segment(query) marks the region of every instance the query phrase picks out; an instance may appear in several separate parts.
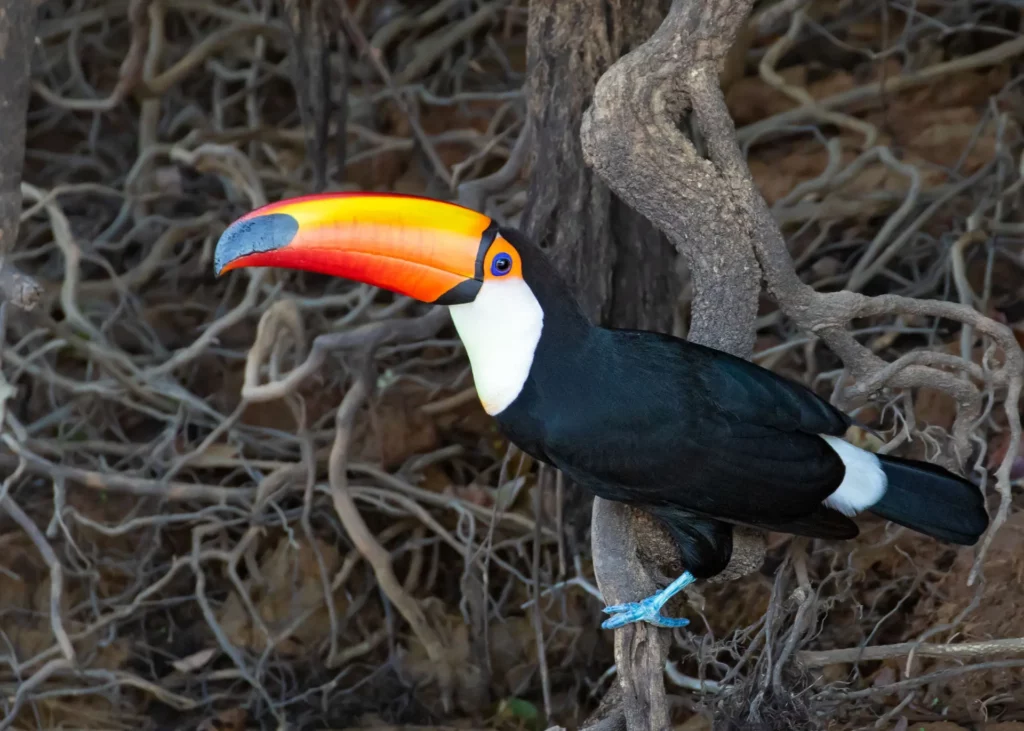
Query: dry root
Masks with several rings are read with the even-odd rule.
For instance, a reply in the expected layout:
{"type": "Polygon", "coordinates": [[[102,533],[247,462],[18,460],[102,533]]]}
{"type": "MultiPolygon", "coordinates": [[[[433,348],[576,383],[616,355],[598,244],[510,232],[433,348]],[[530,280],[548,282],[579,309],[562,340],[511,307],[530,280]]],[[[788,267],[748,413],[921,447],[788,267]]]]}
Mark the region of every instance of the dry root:
{"type": "MultiPolygon", "coordinates": [[[[138,728],[146,725],[340,727],[442,722],[503,728],[580,722],[616,678],[592,563],[608,559],[566,528],[571,489],[541,487],[535,465],[508,450],[474,400],[465,357],[443,313],[346,283],[277,272],[211,276],[211,247],[227,223],[254,205],[321,188],[383,189],[459,198],[514,223],[527,195],[521,169],[532,150],[523,97],[525,6],[514,2],[209,3],[190,0],[46,0],[38,27],[19,36],[35,48],[22,183],[2,170],[0,294],[30,311],[0,305],[0,727],[138,728]]],[[[683,302],[692,338],[731,347],[850,406],[889,441],[854,434],[863,444],[961,464],[992,496],[993,527],[980,551],[957,551],[867,518],[858,543],[801,545],[769,535],[764,574],[705,587],[689,602],[693,631],[656,639],[674,667],[676,711],[645,715],[667,726],[704,702],[735,727],[804,727],[825,717],[858,729],[880,721],[1024,717],[1009,687],[1019,669],[1024,628],[1010,611],[1021,555],[1010,482],[1019,478],[1020,300],[1021,141],[1012,63],[1022,44],[1009,4],[947,3],[917,8],[912,23],[894,6],[783,2],[761,20],[780,35],[737,32],[740,63],[723,102],[707,42],[688,46],[672,29],[700,19],[675,12],[651,46],[606,78],[585,142],[600,173],[614,179],[650,152],[653,167],[623,195],[690,252],[693,290],[683,302]],[[637,112],[658,114],[642,131],[658,144],[632,144],[637,112]],[[719,308],[712,295],[735,282],[740,295],[719,308]],[[707,241],[691,235],[697,214],[710,216],[707,241]],[[758,304],[758,271],[779,305],[758,304]],[[772,572],[797,591],[771,591],[772,572]],[[594,130],[601,120],[615,134],[607,144],[594,130]]],[[[739,22],[726,2],[712,2],[706,20],[739,22]]],[[[643,654],[648,678],[661,679],[664,657],[643,654]]],[[[620,727],[624,712],[604,706],[603,728],[620,727]]],[[[5,131],[3,150],[21,149],[5,131]]]]}

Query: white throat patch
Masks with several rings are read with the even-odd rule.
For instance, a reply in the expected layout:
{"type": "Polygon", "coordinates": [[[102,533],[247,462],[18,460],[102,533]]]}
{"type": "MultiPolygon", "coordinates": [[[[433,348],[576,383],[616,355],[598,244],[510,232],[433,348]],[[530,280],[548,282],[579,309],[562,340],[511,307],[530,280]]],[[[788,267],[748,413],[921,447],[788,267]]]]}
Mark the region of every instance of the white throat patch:
{"type": "Polygon", "coordinates": [[[453,322],[467,351],[477,392],[485,411],[492,416],[498,414],[511,404],[519,394],[528,376],[543,327],[543,311],[526,282],[516,276],[505,279],[489,279],[484,282],[472,303],[449,306],[453,322]]]}

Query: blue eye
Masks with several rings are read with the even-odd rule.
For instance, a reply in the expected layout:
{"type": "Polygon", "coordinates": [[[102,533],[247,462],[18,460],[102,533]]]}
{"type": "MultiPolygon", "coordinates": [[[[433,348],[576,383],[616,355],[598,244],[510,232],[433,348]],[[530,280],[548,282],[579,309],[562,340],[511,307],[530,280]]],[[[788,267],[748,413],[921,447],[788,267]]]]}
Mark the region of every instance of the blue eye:
{"type": "Polygon", "coordinates": [[[503,276],[509,273],[512,267],[512,257],[506,253],[498,253],[492,261],[491,272],[494,276],[503,276]]]}

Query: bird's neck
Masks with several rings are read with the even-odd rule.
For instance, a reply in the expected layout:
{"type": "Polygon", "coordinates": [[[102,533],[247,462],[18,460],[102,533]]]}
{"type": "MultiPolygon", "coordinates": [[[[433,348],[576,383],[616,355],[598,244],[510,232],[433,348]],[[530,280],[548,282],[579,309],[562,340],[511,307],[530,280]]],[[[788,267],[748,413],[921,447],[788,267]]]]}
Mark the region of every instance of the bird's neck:
{"type": "Polygon", "coordinates": [[[473,303],[450,306],[453,322],[467,351],[480,401],[489,414],[496,415],[505,410],[521,393],[539,359],[547,369],[552,366],[552,354],[563,366],[586,340],[591,326],[565,282],[550,267],[539,271],[534,267],[524,279],[490,280],[483,285],[473,303]]]}

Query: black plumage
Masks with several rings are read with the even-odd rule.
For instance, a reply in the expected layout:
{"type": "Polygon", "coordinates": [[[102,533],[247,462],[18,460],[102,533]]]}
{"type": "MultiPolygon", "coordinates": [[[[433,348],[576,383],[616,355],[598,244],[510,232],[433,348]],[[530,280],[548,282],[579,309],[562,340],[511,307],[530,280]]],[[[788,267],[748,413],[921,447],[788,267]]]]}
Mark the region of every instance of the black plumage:
{"type": "MultiPolygon", "coordinates": [[[[847,539],[858,535],[856,523],[821,503],[841,485],[847,467],[820,434],[841,437],[852,423],[850,418],[808,389],[759,366],[723,352],[658,333],[608,329],[591,325],[543,252],[515,230],[502,229],[501,234],[518,249],[523,263],[523,276],[544,312],[544,325],[527,380],[515,401],[495,416],[504,434],[523,451],[562,470],[569,478],[601,497],[642,507],[661,519],[679,544],[684,564],[698,579],[716,574],[726,566],[731,548],[732,525],[738,524],[818,538],[847,539]]],[[[890,489],[875,511],[889,519],[941,539],[972,544],[988,524],[980,492],[966,480],[926,463],[882,458],[890,489]]]]}
{"type": "Polygon", "coordinates": [[[972,545],[989,524],[982,495],[970,482],[934,465],[886,456],[874,457],[841,441],[852,420],[807,388],[731,355],[663,334],[596,327],[582,313],[570,289],[541,250],[520,233],[478,213],[430,199],[369,193],[336,193],[284,200],[248,214],[225,230],[213,253],[217,273],[241,266],[287,267],[353,278],[431,303],[448,305],[469,354],[481,400],[508,437],[525,452],[562,470],[570,479],[601,497],[642,507],[664,525],[679,546],[685,571],[658,595],[633,604],[609,607],[606,628],[641,619],[667,627],[681,624],[658,614],[666,599],[693,580],[730,572],[730,560],[747,551],[733,535],[739,525],[834,540],[857,536],[857,524],[823,502],[852,514],[866,510],[937,539],[972,545]]]}

